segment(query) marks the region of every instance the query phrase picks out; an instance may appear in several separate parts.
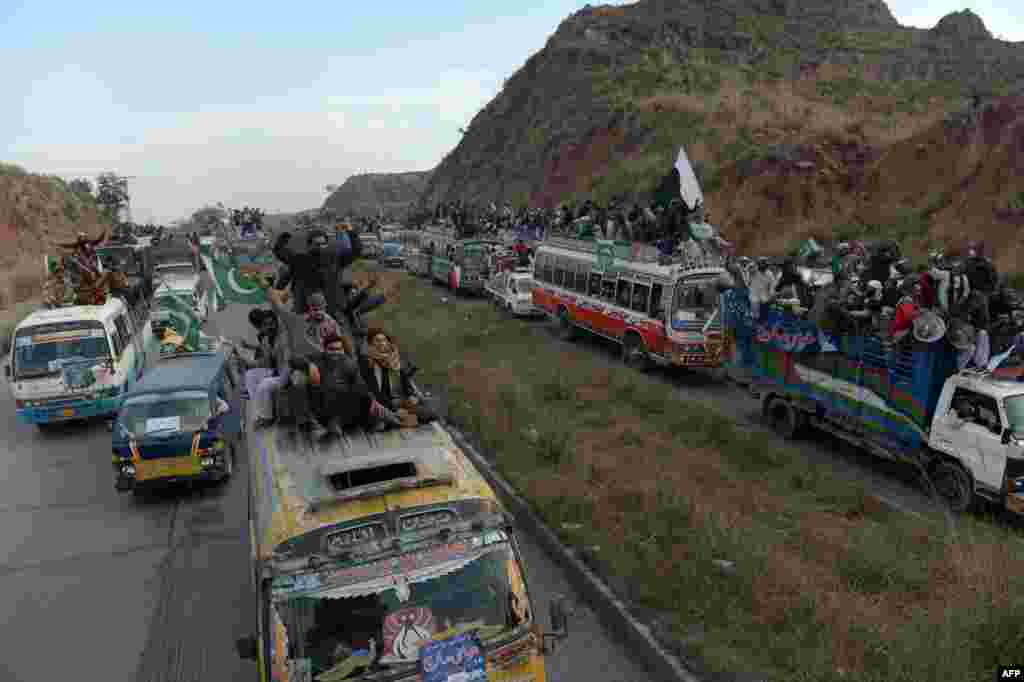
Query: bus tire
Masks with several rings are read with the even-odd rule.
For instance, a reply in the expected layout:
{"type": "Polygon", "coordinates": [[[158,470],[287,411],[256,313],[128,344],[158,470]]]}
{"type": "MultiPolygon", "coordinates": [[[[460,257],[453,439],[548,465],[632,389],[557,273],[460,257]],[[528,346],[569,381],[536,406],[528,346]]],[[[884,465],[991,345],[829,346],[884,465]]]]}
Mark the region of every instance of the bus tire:
{"type": "Polygon", "coordinates": [[[796,440],[801,434],[803,423],[802,414],[788,401],[776,398],[766,402],[765,412],[771,423],[772,427],[777,434],[788,440],[796,440]]]}
{"type": "Polygon", "coordinates": [[[642,339],[639,335],[634,332],[628,332],[625,336],[622,343],[622,358],[625,365],[634,369],[641,371],[645,371],[649,369],[651,363],[642,339]]]}
{"type": "Polygon", "coordinates": [[[937,493],[943,498],[952,512],[961,513],[969,511],[975,504],[974,486],[971,476],[960,463],[950,459],[942,458],[935,464],[931,473],[931,477],[937,493]]]}
{"type": "Polygon", "coordinates": [[[572,321],[567,308],[563,307],[558,310],[558,334],[561,339],[567,341],[571,341],[575,339],[576,335],[576,328],[572,321]]]}

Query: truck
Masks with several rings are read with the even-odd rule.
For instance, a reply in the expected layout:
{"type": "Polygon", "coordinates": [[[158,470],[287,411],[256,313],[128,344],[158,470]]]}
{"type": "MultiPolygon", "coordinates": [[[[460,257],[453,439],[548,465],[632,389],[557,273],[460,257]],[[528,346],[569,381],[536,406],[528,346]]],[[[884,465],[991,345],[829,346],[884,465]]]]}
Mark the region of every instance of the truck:
{"type": "Polygon", "coordinates": [[[965,512],[985,501],[1015,513],[1024,512],[1024,383],[985,369],[958,370],[957,353],[945,337],[928,343],[916,340],[891,347],[876,335],[833,335],[799,314],[780,310],[764,310],[755,318],[751,313],[748,294],[743,288],[730,288],[721,293],[728,364],[749,371],[751,393],[761,402],[762,412],[782,436],[792,440],[808,429],[822,431],[884,459],[914,466],[955,512],[965,512]]]}

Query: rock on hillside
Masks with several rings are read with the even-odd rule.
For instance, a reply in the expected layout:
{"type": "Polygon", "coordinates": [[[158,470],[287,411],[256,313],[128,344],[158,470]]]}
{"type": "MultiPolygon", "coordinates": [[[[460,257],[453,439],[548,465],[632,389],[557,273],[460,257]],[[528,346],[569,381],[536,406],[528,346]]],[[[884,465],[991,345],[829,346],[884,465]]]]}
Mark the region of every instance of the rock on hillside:
{"type": "MultiPolygon", "coordinates": [[[[791,163],[836,163],[834,172],[852,177],[807,201],[797,214],[803,231],[849,220],[871,167],[891,146],[934,129],[950,111],[960,110],[971,94],[981,94],[982,102],[1024,87],[1024,46],[992,39],[980,18],[967,11],[949,15],[930,30],[901,27],[882,0],[724,0],[712,4],[690,0],[649,0],[626,6],[586,7],[563,21],[544,47],[507,80],[503,89],[472,121],[461,141],[440,163],[427,185],[423,200],[513,201],[550,206],[567,199],[590,196],[602,201],[615,194],[644,199],[670,165],[680,144],[698,164],[712,213],[720,196],[730,207],[716,214],[728,233],[730,216],[755,216],[778,205],[778,191],[766,190],[741,211],[733,209],[739,186],[756,166],[761,182],[767,184],[773,155],[791,163]]],[[[886,182],[902,183],[901,176],[887,176],[886,182]]],[[[913,198],[915,206],[927,200],[926,195],[913,198]]]]}
{"type": "Polygon", "coordinates": [[[93,236],[97,236],[110,226],[99,216],[92,194],[73,192],[62,179],[51,176],[31,174],[16,166],[0,163],[0,276],[0,308],[30,298],[40,291],[42,275],[42,254],[52,252],[55,243],[72,241],[79,230],[93,236]]]}
{"type": "Polygon", "coordinates": [[[425,188],[431,172],[420,172],[388,173],[371,173],[350,176],[339,188],[328,197],[323,208],[332,209],[336,214],[363,217],[375,217],[382,208],[385,213],[403,211],[418,199],[425,188]]]}

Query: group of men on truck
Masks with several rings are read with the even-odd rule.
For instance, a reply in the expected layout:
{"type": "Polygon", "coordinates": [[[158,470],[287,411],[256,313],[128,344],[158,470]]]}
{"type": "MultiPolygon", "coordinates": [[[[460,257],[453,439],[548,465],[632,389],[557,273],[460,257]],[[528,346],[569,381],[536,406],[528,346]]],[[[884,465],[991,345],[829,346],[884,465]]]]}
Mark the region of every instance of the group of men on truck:
{"type": "Polygon", "coordinates": [[[343,428],[358,426],[380,430],[435,420],[436,412],[423,402],[411,379],[417,368],[402,356],[394,337],[381,328],[367,328],[359,316],[384,303],[384,296],[370,294],[371,286],[358,288],[346,270],[363,252],[359,237],[348,224],[338,224],[333,240],[323,229],[308,232],[305,250],[293,247],[290,233],[279,235],[272,250],[282,266],[268,293],[269,308],[251,310],[249,321],[259,330],[255,362],[240,359],[246,368],[245,387],[254,403],[257,429],[288,419],[297,430],[312,431],[318,423],[331,435],[340,435],[343,428]]]}

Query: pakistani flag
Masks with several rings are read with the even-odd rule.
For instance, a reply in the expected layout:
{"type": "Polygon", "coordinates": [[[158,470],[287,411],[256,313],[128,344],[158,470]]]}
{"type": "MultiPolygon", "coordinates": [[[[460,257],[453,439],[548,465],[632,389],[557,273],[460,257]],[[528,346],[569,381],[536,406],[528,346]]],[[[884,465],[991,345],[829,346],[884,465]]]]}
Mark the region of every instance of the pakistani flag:
{"type": "Polygon", "coordinates": [[[183,337],[186,350],[198,350],[199,334],[201,324],[190,301],[179,292],[169,291],[160,295],[156,301],[159,315],[169,320],[169,326],[173,327],[178,334],[183,337]]]}
{"type": "Polygon", "coordinates": [[[258,305],[267,303],[265,278],[274,258],[267,254],[265,259],[252,258],[250,263],[233,255],[216,259],[204,257],[207,267],[213,274],[218,297],[225,304],[243,304],[258,305]],[[264,259],[268,262],[258,262],[264,259]]]}

